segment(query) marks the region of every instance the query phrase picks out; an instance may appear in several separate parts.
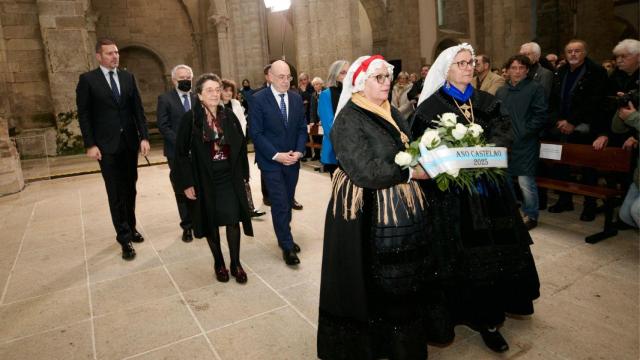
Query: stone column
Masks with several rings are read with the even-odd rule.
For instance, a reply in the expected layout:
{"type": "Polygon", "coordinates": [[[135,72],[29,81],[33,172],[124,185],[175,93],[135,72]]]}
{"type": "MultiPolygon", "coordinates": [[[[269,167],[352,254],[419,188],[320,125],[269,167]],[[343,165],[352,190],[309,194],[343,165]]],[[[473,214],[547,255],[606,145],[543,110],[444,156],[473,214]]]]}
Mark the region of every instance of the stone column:
{"type": "Polygon", "coordinates": [[[228,78],[233,79],[236,74],[233,57],[230,30],[230,19],[227,14],[226,9],[214,9],[213,4],[212,3],[208,19],[209,26],[215,28],[217,32],[220,63],[220,76],[223,78],[228,78]]]}
{"type": "MultiPolygon", "coordinates": [[[[8,127],[8,118],[10,110],[10,105],[8,96],[0,96],[0,196],[21,191],[24,187],[24,182],[19,155],[13,141],[9,138],[8,127]]],[[[8,80],[9,74],[4,35],[2,20],[0,18],[0,94],[9,94],[8,80]]]]}
{"type": "Polygon", "coordinates": [[[81,151],[83,146],[76,114],[75,95],[75,88],[80,74],[87,71],[93,67],[94,42],[93,33],[95,17],[91,12],[87,0],[71,0],[67,1],[43,0],[37,0],[41,33],[45,50],[45,56],[54,112],[56,116],[57,138],[57,154],[70,153],[81,151]]]}
{"type": "Polygon", "coordinates": [[[485,27],[484,31],[485,35],[484,49],[479,50],[490,55],[492,60],[492,67],[500,67],[510,56],[515,54],[519,51],[520,45],[526,42],[532,41],[535,35],[531,30],[531,24],[535,15],[532,13],[530,0],[515,0],[511,1],[497,0],[485,2],[484,17],[485,27]]]}
{"type": "Polygon", "coordinates": [[[297,65],[299,70],[326,77],[329,66],[336,60],[343,59],[353,62],[356,56],[361,56],[357,52],[360,48],[359,13],[358,0],[301,0],[292,2],[293,17],[297,56],[297,65]]]}
{"type": "Polygon", "coordinates": [[[236,85],[241,86],[240,82],[245,78],[249,79],[253,88],[259,87],[264,83],[263,67],[268,63],[268,50],[266,16],[263,0],[236,0],[228,2],[228,7],[230,22],[230,43],[232,48],[230,54],[235,65],[235,70],[234,79],[239,83],[236,85]]]}

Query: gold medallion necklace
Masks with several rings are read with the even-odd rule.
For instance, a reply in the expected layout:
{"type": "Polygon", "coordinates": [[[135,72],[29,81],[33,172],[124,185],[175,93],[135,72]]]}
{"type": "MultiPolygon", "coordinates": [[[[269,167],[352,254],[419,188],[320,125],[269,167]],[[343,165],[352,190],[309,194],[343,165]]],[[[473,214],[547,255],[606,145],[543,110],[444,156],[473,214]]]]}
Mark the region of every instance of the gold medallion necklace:
{"type": "Polygon", "coordinates": [[[453,99],[455,104],[468,122],[472,124],[475,122],[474,114],[473,111],[473,107],[471,99],[469,99],[469,104],[468,106],[465,102],[461,105],[460,106],[454,97],[453,99]]]}

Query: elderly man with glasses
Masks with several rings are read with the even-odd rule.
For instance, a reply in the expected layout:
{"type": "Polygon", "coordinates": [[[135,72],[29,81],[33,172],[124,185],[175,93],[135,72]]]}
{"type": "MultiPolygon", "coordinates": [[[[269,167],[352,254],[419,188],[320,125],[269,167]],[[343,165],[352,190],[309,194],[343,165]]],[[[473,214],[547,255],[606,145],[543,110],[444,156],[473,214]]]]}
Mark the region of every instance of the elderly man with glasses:
{"type": "Polygon", "coordinates": [[[297,255],[301,248],[293,241],[290,225],[292,214],[292,204],[299,175],[300,161],[304,154],[307,137],[307,125],[305,119],[303,102],[299,94],[289,89],[292,78],[290,68],[286,62],[279,60],[273,63],[268,71],[268,79],[271,85],[268,89],[255,93],[250,104],[249,131],[255,146],[257,162],[270,197],[272,220],[279,246],[283,253],[283,259],[287,265],[297,265],[300,261],[297,255]]]}

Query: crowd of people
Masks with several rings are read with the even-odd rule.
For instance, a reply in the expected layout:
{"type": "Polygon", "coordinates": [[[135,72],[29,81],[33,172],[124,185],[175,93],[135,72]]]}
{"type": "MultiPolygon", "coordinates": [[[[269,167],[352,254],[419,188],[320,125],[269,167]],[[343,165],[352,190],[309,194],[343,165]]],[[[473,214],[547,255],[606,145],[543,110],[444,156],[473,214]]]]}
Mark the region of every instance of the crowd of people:
{"type": "MultiPolygon", "coordinates": [[[[461,323],[479,332],[486,346],[499,353],[510,348],[499,330],[506,314],[531,315],[540,285],[530,246],[533,242],[528,232],[538,225],[539,211],[547,208],[547,194],[536,186],[536,175],[544,174],[566,181],[573,175],[568,167],[545,168],[538,159],[542,140],[591,145],[596,152],[613,145],[637,153],[640,122],[638,107],[640,41],[626,38],[613,48],[614,61],[609,70],[589,58],[587,42],[577,39],[567,42],[562,56],[545,55],[536,42],[526,43],[499,68],[494,68],[490,55],[476,53],[469,43],[446,48],[433,63],[421,66],[420,74],[399,71],[380,55],[362,56],[352,62],[340,59],[328,66],[326,80],[301,71],[295,81],[289,64],[281,59],[264,66],[264,85],[254,90],[246,78],[238,89],[235,81],[207,72],[195,78],[189,65],[176,65],[170,74],[174,87],[158,97],[157,116],[185,243],[204,236],[214,257],[214,277],[224,283],[232,276],[239,284],[249,281],[240,261],[241,232],[253,237],[252,218],[265,214],[254,206],[249,180],[248,141],[254,145],[264,204],[270,207],[273,228],[286,266],[298,266],[302,249],[291,235],[292,211],[303,207],[294,199],[302,160],[319,160],[333,181],[325,221],[318,327],[318,357],[325,359],[427,359],[427,342],[445,344],[454,340],[454,327],[461,323]],[[507,171],[498,179],[483,175],[474,179],[469,191],[454,186],[443,190],[418,161],[401,167],[395,157],[437,124],[446,113],[454,114],[457,124],[480,126],[488,143],[510,148],[507,171]],[[230,257],[228,270],[221,249],[219,227],[225,227],[230,257]],[[309,138],[308,125],[321,126],[322,134],[309,138]],[[320,151],[306,146],[309,141],[321,144],[320,151]]],[[[119,54],[115,41],[101,38],[96,45],[98,68],[81,76],[77,89],[78,114],[87,155],[99,162],[107,193],[112,220],[125,261],[136,257],[132,243],[145,241],[136,229],[135,208],[138,151],[145,155],[149,150],[147,125],[134,75],[118,68],[119,54]]],[[[616,222],[618,228],[637,228],[640,223],[640,197],[637,168],[633,176],[605,179],[609,185],[628,189],[616,222]]],[[[574,209],[571,193],[558,193],[558,201],[547,209],[554,214],[574,209]]],[[[592,221],[599,209],[596,199],[585,197],[580,221],[592,221]]],[[[581,168],[579,182],[596,185],[600,177],[593,169],[581,168]]]]}

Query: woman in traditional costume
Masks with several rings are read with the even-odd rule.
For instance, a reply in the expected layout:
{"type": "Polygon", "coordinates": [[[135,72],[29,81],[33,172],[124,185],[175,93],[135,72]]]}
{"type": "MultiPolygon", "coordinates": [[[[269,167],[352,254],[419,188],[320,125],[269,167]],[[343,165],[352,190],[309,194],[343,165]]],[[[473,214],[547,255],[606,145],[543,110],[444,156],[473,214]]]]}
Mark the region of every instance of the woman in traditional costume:
{"type": "Polygon", "coordinates": [[[394,68],[380,56],[362,56],[350,66],[344,81],[331,134],[331,139],[339,166],[333,177],[333,192],[327,210],[324,237],[318,330],[318,357],[322,359],[425,359],[427,355],[427,334],[422,303],[425,280],[429,265],[427,259],[428,245],[425,235],[425,202],[419,186],[413,179],[426,179],[426,173],[419,166],[415,169],[398,165],[395,160],[397,153],[405,150],[409,140],[409,126],[397,110],[391,107],[387,100],[394,68]]]}
{"type": "MultiPolygon", "coordinates": [[[[525,315],[533,314],[533,300],[539,297],[539,280],[530,248],[531,238],[521,218],[509,184],[506,180],[492,183],[485,175],[473,182],[472,191],[452,185],[444,191],[440,190],[433,179],[419,181],[427,202],[426,212],[428,221],[426,231],[437,255],[439,279],[447,294],[447,303],[452,324],[465,324],[480,332],[486,345],[496,352],[508,351],[508,344],[497,329],[505,321],[505,313],[525,315]]],[[[501,111],[500,103],[493,95],[473,88],[470,84],[472,80],[475,60],[473,48],[466,43],[446,49],[435,61],[427,76],[412,123],[412,137],[416,139],[421,137],[426,129],[439,127],[434,123],[443,113],[455,113],[458,122],[466,125],[472,123],[482,126],[487,143],[508,147],[513,139],[510,117],[501,111]]]]}

